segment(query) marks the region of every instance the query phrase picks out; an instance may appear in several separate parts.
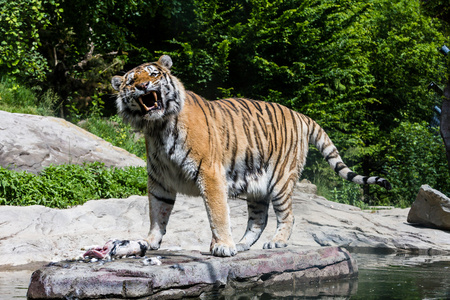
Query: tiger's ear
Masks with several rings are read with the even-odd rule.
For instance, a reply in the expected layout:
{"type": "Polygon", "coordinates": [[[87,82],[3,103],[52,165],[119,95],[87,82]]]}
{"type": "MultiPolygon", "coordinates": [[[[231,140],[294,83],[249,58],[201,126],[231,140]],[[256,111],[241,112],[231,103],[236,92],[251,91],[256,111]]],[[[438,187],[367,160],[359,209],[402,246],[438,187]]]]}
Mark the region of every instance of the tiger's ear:
{"type": "Polygon", "coordinates": [[[113,76],[112,81],[111,79],[111,84],[113,88],[117,91],[119,91],[120,87],[120,85],[121,85],[123,81],[123,77],[121,76],[113,76]]]}
{"type": "Polygon", "coordinates": [[[170,56],[168,55],[163,55],[159,58],[158,63],[161,65],[166,68],[170,70],[172,66],[172,60],[170,56]]]}

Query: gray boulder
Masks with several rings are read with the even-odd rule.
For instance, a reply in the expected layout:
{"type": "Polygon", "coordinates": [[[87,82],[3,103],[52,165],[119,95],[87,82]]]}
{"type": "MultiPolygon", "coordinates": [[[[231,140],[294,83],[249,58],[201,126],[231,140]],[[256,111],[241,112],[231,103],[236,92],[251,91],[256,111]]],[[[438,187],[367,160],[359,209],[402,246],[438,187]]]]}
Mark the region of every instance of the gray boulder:
{"type": "Polygon", "coordinates": [[[446,230],[450,230],[450,199],[440,192],[431,188],[429,185],[422,185],[417,196],[415,201],[412,205],[408,215],[407,222],[418,224],[425,226],[437,228],[446,230]]]}
{"type": "Polygon", "coordinates": [[[145,162],[141,159],[120,148],[112,146],[111,144],[71,123],[59,118],[23,114],[19,114],[0,111],[0,166],[10,169],[25,170],[33,173],[37,173],[50,164],[81,164],[85,162],[103,162],[107,166],[123,167],[128,166],[145,166],[145,162]]]}

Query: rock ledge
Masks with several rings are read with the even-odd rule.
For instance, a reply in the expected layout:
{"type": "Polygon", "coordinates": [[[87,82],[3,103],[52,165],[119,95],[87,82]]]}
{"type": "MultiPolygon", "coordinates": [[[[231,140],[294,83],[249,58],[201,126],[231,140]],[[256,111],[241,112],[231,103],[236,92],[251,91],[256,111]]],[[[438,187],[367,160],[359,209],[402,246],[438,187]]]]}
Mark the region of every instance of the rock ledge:
{"type": "Polygon", "coordinates": [[[27,295],[29,299],[50,299],[75,298],[79,299],[98,298],[122,298],[173,299],[185,297],[193,297],[226,290],[230,286],[234,289],[250,289],[257,286],[269,287],[277,283],[295,282],[295,284],[306,284],[354,277],[358,271],[356,263],[345,249],[337,247],[312,248],[308,249],[296,247],[290,247],[281,249],[265,250],[253,250],[239,253],[235,257],[219,258],[197,251],[152,251],[151,256],[161,256],[162,265],[145,265],[142,259],[125,259],[102,263],[66,262],[53,263],[34,272],[32,276],[27,295]]]}

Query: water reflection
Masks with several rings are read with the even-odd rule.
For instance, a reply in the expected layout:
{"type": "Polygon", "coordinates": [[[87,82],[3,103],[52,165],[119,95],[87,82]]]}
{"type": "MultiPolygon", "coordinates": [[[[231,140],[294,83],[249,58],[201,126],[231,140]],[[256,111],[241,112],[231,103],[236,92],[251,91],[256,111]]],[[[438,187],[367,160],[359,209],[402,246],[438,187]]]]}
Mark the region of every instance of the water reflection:
{"type": "Polygon", "coordinates": [[[318,284],[303,285],[297,286],[292,283],[265,288],[260,287],[245,291],[236,289],[232,293],[212,295],[202,299],[234,299],[238,300],[255,299],[450,299],[450,257],[444,256],[423,256],[400,254],[366,254],[353,252],[352,256],[357,260],[359,271],[358,278],[336,282],[329,282],[318,284]]]}
{"type": "MultiPolygon", "coordinates": [[[[450,256],[426,256],[383,254],[366,254],[353,252],[352,256],[357,260],[359,271],[358,277],[350,280],[345,280],[337,282],[317,283],[307,285],[291,283],[269,287],[262,287],[238,290],[229,288],[209,295],[208,297],[204,295],[201,299],[237,299],[241,300],[250,299],[426,299],[450,299],[450,256]]],[[[0,299],[26,299],[26,294],[32,270],[0,270],[0,299]]]]}
{"type": "Polygon", "coordinates": [[[32,272],[31,270],[21,270],[19,271],[6,271],[0,272],[0,299],[26,299],[26,295],[31,276],[32,272]]]}
{"type": "Polygon", "coordinates": [[[358,292],[350,298],[353,299],[450,299],[450,257],[446,256],[423,256],[401,255],[362,255],[354,254],[360,268],[358,279],[358,292]]]}

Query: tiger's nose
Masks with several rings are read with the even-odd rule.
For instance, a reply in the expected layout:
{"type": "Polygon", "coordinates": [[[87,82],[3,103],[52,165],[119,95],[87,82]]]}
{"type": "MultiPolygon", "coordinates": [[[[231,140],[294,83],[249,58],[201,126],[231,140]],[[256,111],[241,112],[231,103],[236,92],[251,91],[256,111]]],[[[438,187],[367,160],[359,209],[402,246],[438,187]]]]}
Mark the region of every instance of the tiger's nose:
{"type": "Polygon", "coordinates": [[[142,90],[146,90],[146,89],[148,85],[147,83],[139,83],[141,84],[137,84],[136,87],[137,89],[142,90]]]}

